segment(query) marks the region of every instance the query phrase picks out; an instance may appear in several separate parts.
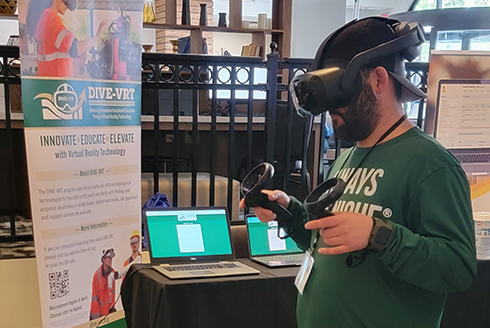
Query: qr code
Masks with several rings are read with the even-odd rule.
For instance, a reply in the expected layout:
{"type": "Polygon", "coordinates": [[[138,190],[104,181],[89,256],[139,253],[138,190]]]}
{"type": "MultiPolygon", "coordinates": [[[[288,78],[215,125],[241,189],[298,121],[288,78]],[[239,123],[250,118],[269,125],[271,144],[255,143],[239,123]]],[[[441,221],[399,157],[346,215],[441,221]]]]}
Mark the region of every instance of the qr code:
{"type": "Polygon", "coordinates": [[[65,270],[58,272],[53,272],[48,274],[50,290],[50,298],[55,299],[63,297],[69,295],[70,286],[69,285],[69,270],[65,270]]]}

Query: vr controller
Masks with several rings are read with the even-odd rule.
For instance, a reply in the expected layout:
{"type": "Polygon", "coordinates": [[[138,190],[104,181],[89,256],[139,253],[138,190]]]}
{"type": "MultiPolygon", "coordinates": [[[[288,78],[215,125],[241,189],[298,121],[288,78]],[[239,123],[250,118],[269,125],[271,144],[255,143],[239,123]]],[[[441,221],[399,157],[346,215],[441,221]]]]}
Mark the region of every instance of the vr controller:
{"type": "MultiPolygon", "coordinates": [[[[274,175],[274,168],[271,164],[264,162],[257,166],[248,173],[242,182],[240,187],[241,193],[245,200],[245,205],[248,207],[254,207],[259,206],[270,210],[275,213],[277,217],[276,219],[280,228],[290,222],[293,216],[288,210],[278,203],[274,201],[270,201],[267,194],[261,193],[265,188],[274,175]]],[[[279,229],[278,234],[279,238],[284,239],[288,237],[279,235],[279,229]]]]}
{"type": "MultiPolygon", "coordinates": [[[[267,194],[262,193],[262,190],[265,189],[268,183],[272,178],[274,174],[274,167],[270,164],[265,162],[260,164],[250,171],[241,183],[241,193],[245,200],[245,206],[250,207],[259,206],[270,210],[276,214],[279,227],[287,225],[293,217],[289,211],[281,205],[274,201],[270,201],[267,194]]],[[[332,215],[330,211],[333,204],[340,198],[344,191],[346,184],[342,179],[334,178],[326,181],[313,190],[307,197],[304,202],[304,206],[309,215],[309,220],[313,220],[332,215]]],[[[278,236],[283,239],[289,236],[278,236]]]]}
{"type": "Polygon", "coordinates": [[[332,207],[337,200],[341,197],[345,190],[346,184],[342,179],[334,178],[329,179],[321,184],[310,193],[305,199],[303,204],[305,208],[309,215],[309,221],[318,219],[324,217],[333,215],[331,212],[332,207]]]}

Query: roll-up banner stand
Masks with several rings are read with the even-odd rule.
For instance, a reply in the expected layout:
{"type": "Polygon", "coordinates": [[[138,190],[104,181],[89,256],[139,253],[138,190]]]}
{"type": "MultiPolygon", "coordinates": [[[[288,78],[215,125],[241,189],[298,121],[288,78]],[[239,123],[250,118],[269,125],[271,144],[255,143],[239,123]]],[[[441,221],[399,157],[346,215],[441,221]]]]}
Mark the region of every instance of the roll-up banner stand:
{"type": "Polygon", "coordinates": [[[34,236],[41,300],[43,327],[125,327],[123,308],[119,298],[121,284],[130,265],[140,261],[141,205],[141,40],[143,0],[96,1],[84,0],[20,0],[18,9],[21,38],[22,95],[29,180],[34,236]]]}
{"type": "Polygon", "coordinates": [[[432,51],[429,71],[427,108],[424,129],[427,132],[434,135],[436,139],[449,149],[460,162],[467,175],[470,184],[473,212],[490,212],[490,56],[490,52],[474,51],[432,51]]]}

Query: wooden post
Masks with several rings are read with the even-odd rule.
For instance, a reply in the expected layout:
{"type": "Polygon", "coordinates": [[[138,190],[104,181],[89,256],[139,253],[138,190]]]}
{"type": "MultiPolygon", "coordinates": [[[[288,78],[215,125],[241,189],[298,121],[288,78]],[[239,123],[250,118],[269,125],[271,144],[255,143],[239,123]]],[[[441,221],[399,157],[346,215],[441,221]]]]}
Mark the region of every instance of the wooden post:
{"type": "Polygon", "coordinates": [[[232,28],[242,28],[242,0],[229,0],[229,27],[232,28]]]}
{"type": "Polygon", "coordinates": [[[190,53],[198,54],[202,54],[202,29],[198,28],[193,28],[192,30],[191,28],[190,41],[190,53]]]}
{"type": "Polygon", "coordinates": [[[281,58],[289,57],[291,49],[290,42],[291,44],[291,31],[292,9],[292,0],[273,0],[272,9],[272,29],[280,29],[284,32],[281,34],[272,34],[272,40],[278,44],[278,49],[280,57],[281,58]]]}
{"type": "Polygon", "coordinates": [[[261,56],[264,60],[268,52],[266,44],[266,35],[264,31],[257,31],[252,34],[252,44],[262,47],[261,48],[260,56],[261,56]]]}
{"type": "Polygon", "coordinates": [[[168,24],[177,24],[177,0],[165,0],[165,23],[168,24]]]}

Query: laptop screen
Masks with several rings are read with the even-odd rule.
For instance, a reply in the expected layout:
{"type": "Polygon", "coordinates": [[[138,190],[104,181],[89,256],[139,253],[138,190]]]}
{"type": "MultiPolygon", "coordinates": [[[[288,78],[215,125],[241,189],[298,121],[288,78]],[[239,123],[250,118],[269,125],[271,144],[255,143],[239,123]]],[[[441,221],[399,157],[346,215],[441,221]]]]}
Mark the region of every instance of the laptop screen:
{"type": "Polygon", "coordinates": [[[436,139],[444,146],[449,149],[454,150],[479,149],[490,149],[490,80],[449,80],[441,79],[439,83],[437,97],[435,135],[436,139]]]}
{"type": "Polygon", "coordinates": [[[256,217],[250,215],[247,219],[247,226],[249,238],[251,256],[267,255],[297,253],[305,252],[297,247],[296,243],[290,238],[284,239],[280,239],[277,234],[278,224],[277,226],[277,221],[262,222],[256,217]]]}
{"type": "Polygon", "coordinates": [[[229,259],[233,257],[230,237],[229,226],[226,209],[213,207],[211,208],[176,208],[146,209],[145,214],[148,229],[150,254],[152,262],[167,263],[158,260],[166,259],[172,262],[172,259],[184,261],[187,260],[220,259],[222,255],[229,259]]]}

